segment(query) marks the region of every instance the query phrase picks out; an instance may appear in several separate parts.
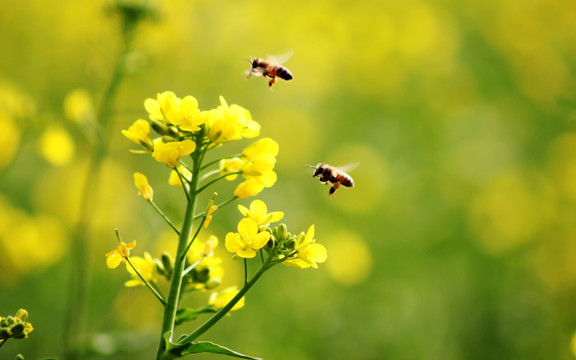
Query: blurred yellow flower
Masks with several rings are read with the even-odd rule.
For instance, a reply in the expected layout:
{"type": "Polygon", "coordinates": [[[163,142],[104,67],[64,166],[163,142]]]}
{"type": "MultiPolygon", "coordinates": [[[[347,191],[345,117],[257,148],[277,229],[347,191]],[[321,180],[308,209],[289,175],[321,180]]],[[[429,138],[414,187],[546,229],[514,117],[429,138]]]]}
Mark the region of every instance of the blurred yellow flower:
{"type": "Polygon", "coordinates": [[[277,142],[270,138],[263,138],[253,143],[244,149],[242,153],[246,158],[251,159],[264,155],[268,155],[274,158],[278,155],[279,150],[279,146],[277,142]]]}
{"type": "MultiPolygon", "coordinates": [[[[168,181],[169,185],[176,186],[182,188],[182,183],[180,177],[176,171],[177,170],[172,170],[170,174],[169,179],[168,181]]],[[[181,165],[180,164],[177,168],[180,173],[183,177],[189,181],[191,180],[191,176],[192,176],[191,172],[185,167],[181,165]]]]}
{"type": "Polygon", "coordinates": [[[342,232],[330,234],[330,255],[331,261],[326,263],[327,268],[334,281],[343,285],[352,285],[360,283],[368,277],[372,269],[373,260],[372,255],[365,241],[360,235],[350,232],[342,232]]]}
{"type": "MultiPolygon", "coordinates": [[[[145,252],[143,258],[135,256],[130,258],[131,262],[138,271],[143,278],[150,282],[156,282],[156,266],[153,259],[149,253],[145,252]]],[[[142,285],[146,285],[134,270],[130,264],[126,263],[126,268],[132,277],[132,279],[125,282],[125,286],[132,287],[142,285]]]]}
{"type": "Polygon", "coordinates": [[[118,248],[106,254],[106,264],[108,268],[113,269],[117,267],[122,263],[126,263],[126,259],[130,254],[130,250],[134,249],[136,245],[136,239],[130,243],[126,244],[122,242],[118,244],[118,248]]]}
{"type": "Polygon", "coordinates": [[[144,146],[146,149],[151,150],[154,148],[152,140],[150,136],[150,124],[146,120],[141,119],[137,120],[130,126],[128,130],[122,130],[122,134],[137,144],[144,146]]]}
{"type": "MultiPolygon", "coordinates": [[[[219,310],[228,304],[239,292],[236,286],[232,286],[227,288],[226,288],[219,292],[212,293],[209,299],[209,303],[215,310],[219,310]]],[[[241,308],[245,305],[245,297],[243,297],[232,307],[231,311],[237,310],[241,308]]]]}
{"type": "Polygon", "coordinates": [[[68,132],[61,127],[54,125],[45,130],[40,139],[40,153],[50,164],[61,166],[69,163],[74,155],[75,151],[75,144],[68,132]]]}
{"type": "Polygon", "coordinates": [[[273,212],[268,213],[266,204],[262,201],[257,199],[253,201],[250,205],[250,210],[242,205],[238,205],[238,208],[242,215],[248,218],[252,219],[256,222],[258,226],[266,226],[270,223],[280,221],[284,217],[284,213],[279,211],[273,212]]]}
{"type": "Polygon", "coordinates": [[[202,260],[194,269],[190,278],[191,284],[194,289],[210,289],[220,284],[224,274],[224,271],[221,265],[222,263],[222,259],[218,257],[214,256],[214,251],[219,242],[217,236],[211,235],[205,240],[197,238],[191,246],[187,257],[189,263],[195,263],[202,260]]]}
{"type": "Polygon", "coordinates": [[[152,155],[157,161],[165,163],[168,166],[173,168],[178,164],[181,156],[188,155],[192,153],[196,148],[196,144],[191,140],[186,139],[180,142],[170,142],[166,143],[160,142],[154,145],[154,150],[152,155]]]}
{"type": "Polygon", "coordinates": [[[298,258],[286,260],[283,263],[289,266],[301,269],[311,267],[318,268],[317,264],[325,262],[327,258],[327,253],[326,249],[323,245],[315,243],[314,235],[315,233],[315,226],[311,225],[305,235],[305,236],[301,234],[296,240],[295,248],[298,258]]]}
{"type": "Polygon", "coordinates": [[[141,173],[135,171],[134,175],[135,185],[138,189],[139,191],[139,195],[142,195],[145,200],[151,200],[153,197],[153,190],[149,184],[147,179],[146,176],[141,173]]]}
{"type": "Polygon", "coordinates": [[[75,89],[66,95],[64,102],[64,112],[67,118],[79,124],[89,124],[94,122],[95,114],[92,98],[86,89],[75,89]]]}
{"type": "Polygon", "coordinates": [[[245,218],[238,223],[238,233],[234,233],[230,232],[226,235],[225,242],[226,249],[240,257],[247,258],[253,258],[260,249],[266,245],[270,237],[270,233],[267,231],[258,232],[258,225],[253,219],[245,218]]]}

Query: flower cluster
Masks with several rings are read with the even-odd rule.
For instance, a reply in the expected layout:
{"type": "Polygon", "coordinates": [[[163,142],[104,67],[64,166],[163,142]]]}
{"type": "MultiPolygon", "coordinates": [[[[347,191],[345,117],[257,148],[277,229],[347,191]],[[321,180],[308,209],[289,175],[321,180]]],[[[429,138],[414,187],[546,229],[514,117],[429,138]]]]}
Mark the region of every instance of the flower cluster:
{"type": "Polygon", "coordinates": [[[238,224],[238,233],[229,232],[226,237],[226,249],[239,257],[246,258],[253,258],[261,249],[265,248],[276,257],[277,261],[289,266],[301,269],[311,267],[317,268],[319,263],[323,263],[327,258],[327,252],[324,246],[315,242],[315,228],[312,224],[307,232],[296,235],[288,233],[286,226],[282,224],[272,229],[269,225],[282,219],[284,214],[280,212],[267,212],[266,204],[259,200],[254,200],[251,204],[249,209],[239,204],[239,210],[245,217],[238,224]]]}
{"type": "Polygon", "coordinates": [[[28,317],[28,312],[24,309],[19,309],[15,316],[10,316],[4,317],[0,316],[0,343],[10,338],[18,339],[27,338],[29,333],[33,331],[34,329],[31,323],[26,321],[28,317]]]}
{"type": "Polygon", "coordinates": [[[239,199],[257,195],[265,188],[273,186],[278,178],[273,170],[276,163],[276,159],[279,149],[278,144],[273,140],[269,138],[263,138],[245,148],[240,157],[236,157],[221,160],[220,165],[222,175],[232,174],[225,177],[231,181],[236,179],[237,174],[241,173],[245,181],[238,185],[234,193],[239,199]]]}

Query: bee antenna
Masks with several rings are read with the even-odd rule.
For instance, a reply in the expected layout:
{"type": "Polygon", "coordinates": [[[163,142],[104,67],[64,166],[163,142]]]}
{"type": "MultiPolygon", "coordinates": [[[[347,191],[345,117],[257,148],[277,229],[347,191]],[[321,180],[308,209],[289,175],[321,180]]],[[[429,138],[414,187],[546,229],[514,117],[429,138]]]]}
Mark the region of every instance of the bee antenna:
{"type": "Polygon", "coordinates": [[[246,57],[242,58],[242,59],[247,61],[251,63],[252,62],[252,58],[247,58],[246,57]]]}
{"type": "Polygon", "coordinates": [[[316,166],[310,165],[305,165],[308,167],[312,168],[316,168],[316,166]]]}

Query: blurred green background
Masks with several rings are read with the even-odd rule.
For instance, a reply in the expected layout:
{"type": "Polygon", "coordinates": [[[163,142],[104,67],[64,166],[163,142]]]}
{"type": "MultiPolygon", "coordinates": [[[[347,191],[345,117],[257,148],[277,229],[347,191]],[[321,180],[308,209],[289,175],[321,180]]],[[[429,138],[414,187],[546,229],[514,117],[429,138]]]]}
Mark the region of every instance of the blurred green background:
{"type": "MultiPolygon", "coordinates": [[[[88,327],[92,346],[100,353],[89,358],[153,359],[161,320],[160,305],[144,288],[125,288],[126,271],[106,269],[104,254],[116,247],[114,228],[119,228],[126,241],[138,240],[137,256],[146,250],[159,256],[167,228],[136,192],[131,174],[136,170],[148,175],[158,204],[178,221],[184,205],[180,190],[167,186],[168,168],[150,159],[129,154],[133,145],[119,133],[135,120],[146,116],[143,100],[165,90],[198,98],[201,110],[217,107],[219,95],[250,110],[262,127],[262,134],[279,142],[278,184],[260,194],[271,210],[283,210],[290,231],[304,231],[314,222],[317,241],[327,246],[329,258],[319,269],[298,270],[280,266],[267,273],[248,295],[245,305],[202,337],[264,359],[572,359],[571,340],[576,327],[576,29],[576,2],[563,0],[381,1],[173,1],[157,2],[160,17],[139,27],[128,62],[130,71],[115,101],[111,147],[101,174],[90,232],[88,327]],[[285,65],[295,74],[292,82],[279,81],[272,93],[262,78],[243,79],[249,63],[241,59],[291,51],[295,53],[285,65]],[[352,173],[357,187],[339,190],[333,200],[304,165],[320,162],[336,165],[360,162],[352,173]]],[[[0,315],[12,315],[21,307],[28,309],[35,330],[26,341],[8,341],[0,351],[1,358],[20,352],[27,358],[61,357],[70,267],[70,243],[77,217],[90,142],[70,112],[90,113],[89,102],[65,110],[65,98],[71,93],[98,106],[121,46],[117,20],[104,11],[108,1],[26,1],[2,2],[0,17],[0,241],[0,315]]],[[[217,212],[209,230],[222,240],[241,218],[234,205],[217,212]]],[[[225,285],[241,283],[241,262],[227,260],[225,285]]],[[[230,196],[235,184],[221,183],[217,191],[230,196]]],[[[221,245],[219,255],[229,257],[221,245]]]]}

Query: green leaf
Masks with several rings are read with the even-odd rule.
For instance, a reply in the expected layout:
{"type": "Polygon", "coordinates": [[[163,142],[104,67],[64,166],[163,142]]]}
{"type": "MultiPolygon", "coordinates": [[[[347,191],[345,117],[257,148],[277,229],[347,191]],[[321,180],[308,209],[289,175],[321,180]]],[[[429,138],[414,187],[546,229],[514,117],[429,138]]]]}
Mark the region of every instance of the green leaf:
{"type": "Polygon", "coordinates": [[[190,343],[181,346],[186,347],[180,354],[183,355],[187,355],[201,353],[212,353],[226,355],[243,359],[262,360],[259,358],[248,356],[214,343],[206,341],[198,341],[200,342],[190,343]]]}
{"type": "Polygon", "coordinates": [[[215,310],[210,308],[206,308],[198,310],[197,310],[190,308],[182,308],[177,311],[176,315],[175,324],[179,325],[185,322],[194,320],[197,316],[198,315],[206,313],[214,313],[217,311],[215,310]]]}

